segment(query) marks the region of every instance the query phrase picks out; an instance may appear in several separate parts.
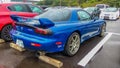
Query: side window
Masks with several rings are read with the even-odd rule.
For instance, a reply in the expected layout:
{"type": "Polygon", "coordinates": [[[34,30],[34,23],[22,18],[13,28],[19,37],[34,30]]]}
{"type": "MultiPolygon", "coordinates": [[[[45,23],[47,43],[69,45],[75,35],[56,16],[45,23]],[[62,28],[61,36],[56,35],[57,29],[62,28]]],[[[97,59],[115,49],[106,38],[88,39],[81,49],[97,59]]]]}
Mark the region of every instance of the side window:
{"type": "Polygon", "coordinates": [[[95,8],[94,11],[97,11],[98,9],[99,8],[95,8]]]}
{"type": "Polygon", "coordinates": [[[91,17],[87,12],[83,11],[79,11],[77,12],[79,20],[85,21],[90,20],[91,20],[91,17]]]}
{"type": "Polygon", "coordinates": [[[96,9],[99,10],[99,8],[96,9]]]}
{"type": "Polygon", "coordinates": [[[28,5],[29,7],[32,11],[32,12],[37,13],[42,13],[43,12],[42,9],[39,8],[39,7],[31,5],[28,5]]]}
{"type": "Polygon", "coordinates": [[[28,8],[24,5],[18,4],[10,6],[7,8],[12,11],[23,12],[29,12],[28,8]]]}

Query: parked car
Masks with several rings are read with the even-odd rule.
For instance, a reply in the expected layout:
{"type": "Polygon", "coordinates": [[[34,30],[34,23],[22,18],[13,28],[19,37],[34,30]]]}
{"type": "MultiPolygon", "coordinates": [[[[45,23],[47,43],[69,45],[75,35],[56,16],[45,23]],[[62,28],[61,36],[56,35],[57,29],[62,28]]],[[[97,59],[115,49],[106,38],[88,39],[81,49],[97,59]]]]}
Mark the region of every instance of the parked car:
{"type": "Polygon", "coordinates": [[[3,3],[1,4],[0,5],[0,37],[5,40],[8,41],[12,40],[9,34],[10,29],[11,30],[14,23],[14,22],[10,17],[10,15],[15,15],[29,17],[33,17],[43,12],[43,10],[41,8],[31,4],[19,3],[3,3]]]}
{"type": "Polygon", "coordinates": [[[39,6],[43,9],[45,9],[49,7],[46,5],[43,5],[39,6]]]}
{"type": "Polygon", "coordinates": [[[100,12],[101,12],[99,8],[95,7],[88,7],[83,9],[85,10],[92,15],[93,15],[99,18],[100,12]]]}
{"type": "Polygon", "coordinates": [[[32,18],[27,18],[16,16],[15,15],[11,16],[12,19],[16,21],[16,28],[11,30],[11,35],[13,39],[14,43],[23,48],[30,50],[40,51],[44,51],[48,53],[58,52],[63,51],[66,55],[71,56],[75,55],[78,51],[80,47],[80,44],[86,40],[90,38],[98,35],[100,36],[104,36],[104,33],[106,29],[106,22],[103,20],[96,19],[92,18],[90,14],[84,10],[80,9],[72,9],[67,8],[65,9],[55,9],[49,10],[40,15],[37,16],[31,19],[32,18]]]}
{"type": "MultiPolygon", "coordinates": [[[[49,7],[43,10],[47,11],[51,9],[58,9],[65,8],[69,8],[65,6],[56,6],[54,7],[49,7]]],[[[71,8],[73,8],[72,6],[71,8]]],[[[74,6],[74,8],[75,8],[75,7],[74,6]]]]}
{"type": "Polygon", "coordinates": [[[49,7],[44,9],[46,11],[47,11],[51,9],[53,9],[53,7],[49,7]]]}
{"type": "Polygon", "coordinates": [[[108,8],[102,11],[100,15],[100,18],[103,19],[115,20],[119,18],[119,10],[118,9],[114,7],[109,7],[111,8],[108,8]]]}
{"type": "Polygon", "coordinates": [[[96,7],[97,7],[102,11],[110,6],[106,4],[97,4],[96,7]]]}

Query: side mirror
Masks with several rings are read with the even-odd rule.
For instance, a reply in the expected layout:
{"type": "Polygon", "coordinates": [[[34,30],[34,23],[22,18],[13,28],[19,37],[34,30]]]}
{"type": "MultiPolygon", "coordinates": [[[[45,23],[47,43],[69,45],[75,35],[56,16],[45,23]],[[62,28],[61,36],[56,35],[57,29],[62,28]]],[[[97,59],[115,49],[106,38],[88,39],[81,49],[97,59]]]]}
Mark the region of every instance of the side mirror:
{"type": "Polygon", "coordinates": [[[99,19],[99,14],[96,14],[94,11],[91,15],[92,19],[97,20],[99,19]]]}

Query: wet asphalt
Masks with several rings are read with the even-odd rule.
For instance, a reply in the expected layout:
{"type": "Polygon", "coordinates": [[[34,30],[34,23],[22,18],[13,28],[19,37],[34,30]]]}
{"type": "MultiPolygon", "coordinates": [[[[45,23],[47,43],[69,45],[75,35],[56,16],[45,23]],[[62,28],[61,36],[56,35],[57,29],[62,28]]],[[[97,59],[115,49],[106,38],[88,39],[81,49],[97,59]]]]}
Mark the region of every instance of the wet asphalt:
{"type": "MultiPolygon", "coordinates": [[[[34,52],[27,51],[20,53],[22,52],[18,52],[18,51],[11,48],[10,49],[9,43],[11,42],[8,42],[0,44],[0,68],[55,68],[55,67],[44,62],[40,60],[36,57],[34,52]]],[[[113,34],[109,40],[105,43],[101,49],[92,59],[86,66],[85,68],[120,68],[120,41],[119,43],[120,39],[120,36],[118,35],[113,34]]],[[[47,54],[47,56],[57,59],[63,62],[64,64],[62,68],[82,68],[81,66],[77,65],[78,62],[85,57],[87,53],[91,51],[91,49],[92,49],[105,37],[101,37],[95,36],[97,37],[94,37],[88,40],[81,44],[81,47],[79,51],[75,56],[71,57],[64,56],[62,53],[57,53],[47,54]]],[[[118,21],[107,21],[107,32],[110,33],[108,32],[116,33],[120,33],[120,20],[116,20],[118,21]]]]}

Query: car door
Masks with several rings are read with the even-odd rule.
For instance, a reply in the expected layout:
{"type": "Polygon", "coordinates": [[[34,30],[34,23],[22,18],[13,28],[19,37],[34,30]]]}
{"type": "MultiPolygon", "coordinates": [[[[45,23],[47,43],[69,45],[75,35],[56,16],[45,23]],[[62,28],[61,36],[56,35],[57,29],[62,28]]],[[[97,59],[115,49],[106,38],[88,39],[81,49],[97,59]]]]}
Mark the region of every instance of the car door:
{"type": "Polygon", "coordinates": [[[33,17],[39,14],[35,13],[34,13],[25,5],[27,4],[15,4],[8,7],[10,10],[12,15],[13,14],[21,16],[29,17],[33,17]]]}
{"type": "Polygon", "coordinates": [[[81,25],[85,27],[82,28],[82,32],[83,36],[82,34],[82,39],[85,40],[95,35],[97,35],[95,34],[99,31],[99,27],[98,23],[96,23],[94,19],[93,21],[89,13],[85,11],[81,10],[77,12],[79,20],[81,21],[79,22],[83,24],[81,25]]]}

